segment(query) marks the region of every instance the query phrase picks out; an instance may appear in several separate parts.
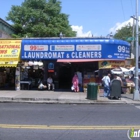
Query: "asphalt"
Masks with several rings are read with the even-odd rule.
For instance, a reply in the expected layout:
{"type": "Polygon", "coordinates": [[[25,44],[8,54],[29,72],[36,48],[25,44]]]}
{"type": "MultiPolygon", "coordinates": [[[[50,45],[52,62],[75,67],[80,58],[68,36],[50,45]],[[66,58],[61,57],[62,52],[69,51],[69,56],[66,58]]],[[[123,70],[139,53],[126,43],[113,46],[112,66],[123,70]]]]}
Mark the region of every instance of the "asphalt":
{"type": "Polygon", "coordinates": [[[107,103],[116,104],[140,104],[140,100],[136,101],[133,100],[133,94],[123,94],[121,95],[121,99],[108,99],[107,97],[103,97],[103,95],[102,94],[98,94],[97,97],[97,99],[91,99],[91,97],[90,96],[87,100],[87,93],[85,92],[71,92],[53,91],[47,91],[29,90],[16,90],[18,91],[10,90],[0,90],[0,102],[9,102],[34,103],[55,103],[80,104],[109,104],[107,103]]]}

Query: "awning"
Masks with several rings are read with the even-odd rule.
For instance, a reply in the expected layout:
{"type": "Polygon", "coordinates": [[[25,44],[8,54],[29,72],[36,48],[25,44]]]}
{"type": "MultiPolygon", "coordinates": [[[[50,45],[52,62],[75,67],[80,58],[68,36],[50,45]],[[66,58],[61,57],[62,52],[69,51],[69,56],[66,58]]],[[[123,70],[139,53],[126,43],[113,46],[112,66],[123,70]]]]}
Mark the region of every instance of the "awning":
{"type": "Polygon", "coordinates": [[[107,61],[111,59],[57,59],[57,62],[69,63],[72,62],[91,62],[104,61],[104,60],[107,61]]]}
{"type": "Polygon", "coordinates": [[[62,62],[66,63],[75,62],[89,62],[100,61],[96,59],[57,59],[57,62],[62,62]]]}
{"type": "Polygon", "coordinates": [[[17,65],[15,64],[13,64],[9,65],[11,64],[7,65],[9,64],[5,65],[1,65],[0,63],[0,67],[17,67],[17,65]]]}
{"type": "Polygon", "coordinates": [[[112,39],[94,38],[61,38],[63,39],[57,38],[41,38],[43,39],[38,38],[34,39],[29,38],[27,39],[23,39],[21,45],[21,59],[23,60],[27,60],[38,61],[43,60],[70,59],[75,59],[70,62],[85,62],[98,61],[94,59],[108,59],[112,60],[113,59],[118,60],[122,59],[123,60],[130,57],[130,51],[129,53],[130,48],[130,44],[129,43],[125,41],[112,39]],[[125,49],[129,51],[121,52],[123,51],[118,52],[118,47],[119,45],[121,50],[125,45],[125,49]],[[87,59],[85,60],[80,60],[82,59],[87,59]],[[87,60],[90,59],[92,60],[87,60]]]}
{"type": "Polygon", "coordinates": [[[0,62],[0,67],[17,67],[18,61],[10,61],[8,62],[0,62]]]}

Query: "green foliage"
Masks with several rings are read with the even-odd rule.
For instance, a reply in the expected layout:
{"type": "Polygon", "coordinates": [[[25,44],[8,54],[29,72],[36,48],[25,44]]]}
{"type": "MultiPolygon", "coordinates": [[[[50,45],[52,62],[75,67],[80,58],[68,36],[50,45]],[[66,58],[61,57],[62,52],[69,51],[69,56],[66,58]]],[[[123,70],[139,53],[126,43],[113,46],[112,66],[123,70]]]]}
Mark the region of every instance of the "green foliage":
{"type": "MultiPolygon", "coordinates": [[[[133,32],[133,27],[129,24],[127,26],[123,27],[120,30],[117,31],[117,33],[114,36],[115,39],[121,39],[129,42],[132,42],[133,40],[135,40],[135,37],[133,39],[132,34],[133,34],[132,32],[133,32]]],[[[136,36],[135,29],[134,29],[134,36],[136,36]]],[[[140,43],[140,36],[139,36],[139,43],[140,43]]],[[[140,28],[139,28],[140,29],[140,28]]],[[[140,31],[140,30],[139,31],[140,31]]]]}
{"type": "Polygon", "coordinates": [[[62,32],[67,37],[74,37],[76,36],[76,32],[74,32],[69,24],[68,17],[69,16],[61,12],[61,2],[58,0],[24,0],[24,2],[20,5],[22,6],[13,6],[8,14],[7,19],[13,22],[13,27],[14,27],[16,31],[16,35],[13,35],[13,37],[26,37],[24,36],[33,37],[59,37],[60,32],[62,32]]]}
{"type": "Polygon", "coordinates": [[[114,38],[118,39],[127,40],[127,38],[132,37],[132,29],[133,31],[132,27],[133,28],[130,24],[126,26],[121,28],[121,29],[117,31],[117,32],[114,36],[114,38]]]}

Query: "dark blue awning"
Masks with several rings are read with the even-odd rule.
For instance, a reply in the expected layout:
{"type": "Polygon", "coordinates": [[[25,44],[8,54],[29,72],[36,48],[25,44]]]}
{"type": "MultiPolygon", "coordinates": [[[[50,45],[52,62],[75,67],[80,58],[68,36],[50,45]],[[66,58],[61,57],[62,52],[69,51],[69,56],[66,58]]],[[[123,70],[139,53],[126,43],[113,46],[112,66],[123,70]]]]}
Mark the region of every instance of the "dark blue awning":
{"type": "Polygon", "coordinates": [[[70,38],[58,39],[51,38],[53,39],[23,39],[22,41],[21,48],[21,59],[35,60],[39,60],[58,59],[109,59],[123,60],[127,58],[130,58],[130,44],[127,42],[122,40],[94,38],[70,38]]]}

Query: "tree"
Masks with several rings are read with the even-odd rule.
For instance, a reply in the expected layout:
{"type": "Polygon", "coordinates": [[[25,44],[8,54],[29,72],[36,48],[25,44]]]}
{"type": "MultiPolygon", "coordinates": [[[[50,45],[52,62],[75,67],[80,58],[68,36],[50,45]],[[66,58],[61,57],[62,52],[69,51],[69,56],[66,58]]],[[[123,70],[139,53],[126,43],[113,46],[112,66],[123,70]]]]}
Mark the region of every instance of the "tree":
{"type": "MultiPolygon", "coordinates": [[[[134,37],[132,37],[133,27],[129,24],[127,25],[124,27],[123,27],[119,30],[117,32],[114,36],[115,39],[120,39],[130,42],[128,43],[133,43],[131,42],[134,41],[134,46],[131,44],[132,45],[131,48],[131,54],[132,52],[135,56],[135,40],[136,33],[134,29],[134,37]]],[[[134,56],[134,59],[131,60],[131,64],[134,65],[135,65],[135,58],[134,56]]],[[[139,37],[139,45],[140,43],[140,35],[139,37]]],[[[140,27],[139,30],[140,32],[140,27]]]]}
{"type": "MultiPolygon", "coordinates": [[[[134,36],[134,38],[132,37],[133,27],[129,24],[125,26],[118,30],[116,34],[114,36],[115,39],[121,39],[126,41],[131,42],[136,39],[135,38],[134,36]]],[[[139,38],[139,44],[140,42],[140,36],[139,38]]],[[[135,36],[135,32],[134,30],[134,34],[135,36]]],[[[140,29],[140,28],[139,27],[139,29],[140,29]]]]}
{"type": "Polygon", "coordinates": [[[117,31],[117,32],[114,36],[114,38],[119,39],[126,40],[130,37],[132,37],[132,30],[133,30],[131,25],[129,24],[125,26],[118,30],[117,31]]]}
{"type": "Polygon", "coordinates": [[[72,37],[76,36],[76,32],[71,30],[73,29],[71,27],[69,24],[68,18],[69,16],[63,13],[61,13],[61,2],[58,0],[26,0],[20,5],[22,6],[12,6],[12,7],[6,19],[9,20],[13,22],[13,27],[15,28],[16,32],[16,34],[12,36],[17,37],[26,37],[24,36],[33,37],[59,37],[59,34],[62,32],[67,37],[72,37]]]}

